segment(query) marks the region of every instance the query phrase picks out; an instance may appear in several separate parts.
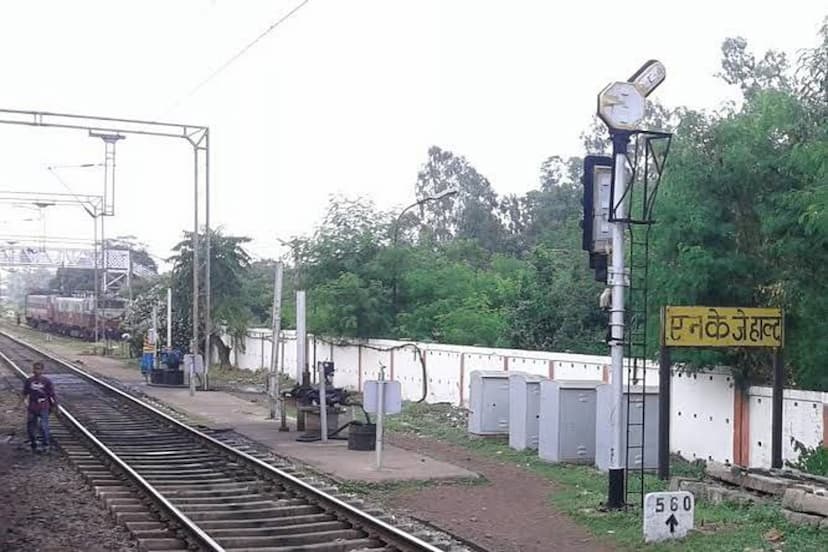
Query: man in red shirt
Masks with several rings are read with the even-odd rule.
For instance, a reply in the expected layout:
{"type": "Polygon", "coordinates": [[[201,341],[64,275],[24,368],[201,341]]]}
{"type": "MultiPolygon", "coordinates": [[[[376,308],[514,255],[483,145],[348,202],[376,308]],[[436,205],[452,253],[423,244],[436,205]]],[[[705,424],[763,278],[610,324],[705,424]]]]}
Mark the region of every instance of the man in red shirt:
{"type": "Polygon", "coordinates": [[[28,399],[27,416],[27,430],[31,446],[33,452],[37,452],[37,440],[36,436],[38,424],[42,432],[45,450],[48,451],[51,442],[49,428],[49,416],[51,409],[57,407],[57,401],[52,382],[43,375],[44,366],[42,362],[37,361],[33,363],[33,376],[29,377],[25,382],[22,394],[22,400],[28,399]]]}

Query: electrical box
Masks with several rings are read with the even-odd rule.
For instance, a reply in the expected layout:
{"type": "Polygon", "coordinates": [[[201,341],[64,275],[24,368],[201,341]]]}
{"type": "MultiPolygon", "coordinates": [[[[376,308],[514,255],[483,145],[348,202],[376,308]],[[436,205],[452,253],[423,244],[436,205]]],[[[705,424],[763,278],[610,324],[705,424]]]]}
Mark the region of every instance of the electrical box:
{"type": "Polygon", "coordinates": [[[595,460],[596,400],[597,382],[571,382],[543,381],[540,385],[540,419],[538,451],[540,458],[551,462],[562,463],[592,464],[595,460]]]}
{"type": "Polygon", "coordinates": [[[509,431],[509,372],[491,371],[471,371],[470,376],[470,393],[469,432],[476,435],[506,435],[509,431]]]}
{"type": "MultiPolygon", "coordinates": [[[[642,399],[642,388],[633,386],[629,394],[625,386],[621,411],[622,437],[620,454],[622,463],[626,463],[627,422],[628,402],[631,424],[629,432],[631,446],[638,447],[642,444],[642,435],[644,448],[634,448],[630,450],[629,469],[640,468],[643,461],[645,469],[658,469],[658,452],[659,396],[657,387],[647,387],[642,399]]],[[[609,423],[610,410],[611,386],[607,384],[599,385],[597,393],[598,400],[596,434],[596,466],[603,471],[608,471],[610,464],[610,450],[612,443],[612,429],[609,423]]]]}
{"type": "Polygon", "coordinates": [[[509,377],[509,446],[515,450],[538,449],[539,433],[540,403],[540,388],[541,382],[547,380],[545,377],[518,372],[510,372],[509,377]]]}

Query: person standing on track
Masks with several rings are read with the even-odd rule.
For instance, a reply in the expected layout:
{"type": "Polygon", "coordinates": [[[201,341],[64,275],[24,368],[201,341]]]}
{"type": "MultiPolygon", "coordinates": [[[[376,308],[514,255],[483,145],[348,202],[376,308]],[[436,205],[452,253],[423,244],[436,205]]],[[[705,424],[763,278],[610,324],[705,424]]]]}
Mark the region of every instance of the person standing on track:
{"type": "Polygon", "coordinates": [[[33,453],[37,451],[37,430],[39,426],[43,436],[45,451],[48,452],[51,442],[49,427],[49,416],[52,409],[57,407],[57,400],[51,380],[43,375],[44,367],[43,362],[37,361],[33,363],[33,375],[26,379],[23,389],[21,401],[28,399],[27,416],[27,431],[33,453]]]}

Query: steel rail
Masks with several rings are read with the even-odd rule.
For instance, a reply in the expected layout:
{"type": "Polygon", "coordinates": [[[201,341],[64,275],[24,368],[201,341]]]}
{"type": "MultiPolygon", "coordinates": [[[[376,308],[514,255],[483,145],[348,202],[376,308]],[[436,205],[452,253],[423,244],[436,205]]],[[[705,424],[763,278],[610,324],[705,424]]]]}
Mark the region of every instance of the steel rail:
{"type": "Polygon", "coordinates": [[[317,488],[286,472],[268,464],[244,452],[234,448],[186,424],[100,379],[76,367],[64,360],[40,349],[20,338],[11,335],[4,331],[0,331],[0,335],[53,361],[124,399],[148,411],[177,428],[209,443],[223,452],[243,459],[249,464],[276,476],[290,485],[321,503],[325,503],[328,507],[345,513],[353,518],[369,533],[373,532],[386,540],[403,552],[445,552],[440,549],[373,516],[317,488]]]}
{"type": "MultiPolygon", "coordinates": [[[[66,421],[92,443],[95,448],[126,473],[128,477],[144,491],[176,521],[189,531],[201,545],[214,552],[224,552],[224,548],[215,541],[188,517],[162,495],[148,482],[108,447],[98,439],[63,406],[58,404],[58,411],[62,419],[66,421]]],[[[4,353],[0,350],[0,359],[16,371],[24,379],[28,376],[21,368],[4,353]]],[[[36,352],[42,354],[39,350],[32,348],[36,352]]]]}

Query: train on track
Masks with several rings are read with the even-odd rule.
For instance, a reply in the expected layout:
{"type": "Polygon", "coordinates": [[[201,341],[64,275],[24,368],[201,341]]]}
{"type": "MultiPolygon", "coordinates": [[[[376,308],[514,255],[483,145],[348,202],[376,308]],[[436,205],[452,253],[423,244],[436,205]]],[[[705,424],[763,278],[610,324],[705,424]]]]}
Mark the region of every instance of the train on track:
{"type": "MultiPolygon", "coordinates": [[[[25,321],[31,328],[77,338],[92,340],[95,336],[95,297],[62,296],[57,294],[27,294],[25,302],[25,321]]],[[[111,339],[117,339],[121,336],[126,310],[126,301],[118,298],[102,300],[98,316],[98,327],[101,336],[111,339]]]]}

